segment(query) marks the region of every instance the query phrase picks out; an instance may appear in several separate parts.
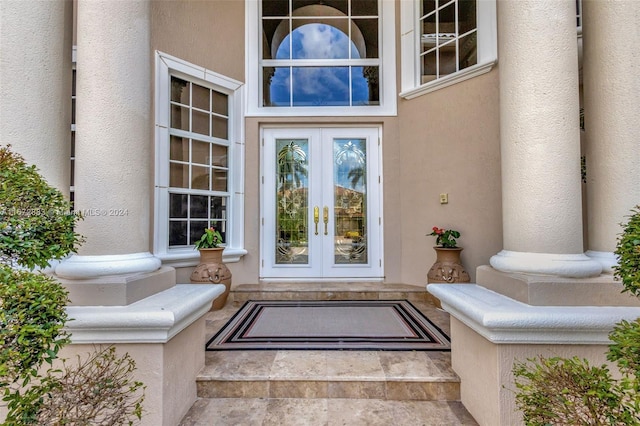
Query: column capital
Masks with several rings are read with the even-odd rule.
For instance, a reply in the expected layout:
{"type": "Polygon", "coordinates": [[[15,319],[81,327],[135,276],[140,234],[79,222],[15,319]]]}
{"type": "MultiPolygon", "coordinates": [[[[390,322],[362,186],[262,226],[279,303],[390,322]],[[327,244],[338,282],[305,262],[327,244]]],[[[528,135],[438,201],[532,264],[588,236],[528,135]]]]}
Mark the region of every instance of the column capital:
{"type": "Polygon", "coordinates": [[[597,261],[592,259],[584,254],[559,254],[519,252],[503,250],[490,258],[490,263],[493,268],[503,272],[513,272],[552,275],[563,277],[579,278],[596,276],[601,274],[602,270],[602,265],[597,261]]]}

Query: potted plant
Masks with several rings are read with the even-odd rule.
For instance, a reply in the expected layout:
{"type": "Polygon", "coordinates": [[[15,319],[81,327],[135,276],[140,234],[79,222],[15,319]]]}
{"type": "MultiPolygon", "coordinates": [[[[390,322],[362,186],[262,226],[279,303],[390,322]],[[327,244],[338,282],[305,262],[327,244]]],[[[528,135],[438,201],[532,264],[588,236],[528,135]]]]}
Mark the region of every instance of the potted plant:
{"type": "MultiPolygon", "coordinates": [[[[437,258],[427,275],[428,283],[461,283],[470,282],[469,275],[462,264],[460,255],[463,248],[457,246],[457,239],[461,235],[459,231],[439,228],[434,226],[431,233],[426,235],[436,237],[436,245],[434,248],[437,258]]],[[[436,301],[436,305],[440,307],[439,301],[436,301]]]]}
{"type": "Polygon", "coordinates": [[[191,275],[190,279],[192,283],[205,283],[222,284],[226,287],[224,293],[219,297],[214,300],[211,310],[221,309],[225,304],[230,291],[232,274],[224,263],[222,258],[224,247],[219,246],[224,242],[220,232],[213,227],[209,227],[204,229],[202,236],[194,243],[194,248],[200,251],[200,262],[191,275]]]}
{"type": "Polygon", "coordinates": [[[223,241],[221,234],[215,228],[211,227],[209,228],[205,228],[203,234],[199,240],[195,242],[195,249],[201,250],[202,249],[208,249],[213,248],[220,249],[220,245],[223,241]]]}
{"type": "Polygon", "coordinates": [[[457,248],[457,243],[456,239],[460,237],[460,232],[455,230],[450,229],[446,230],[434,226],[431,233],[426,235],[432,236],[436,236],[436,245],[443,248],[457,248]]]}

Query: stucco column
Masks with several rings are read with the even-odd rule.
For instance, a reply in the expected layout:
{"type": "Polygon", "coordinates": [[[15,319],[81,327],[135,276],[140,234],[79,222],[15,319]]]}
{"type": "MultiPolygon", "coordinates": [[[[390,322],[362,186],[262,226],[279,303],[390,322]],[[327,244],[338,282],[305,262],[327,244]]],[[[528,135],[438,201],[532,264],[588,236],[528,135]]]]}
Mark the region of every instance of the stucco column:
{"type": "Polygon", "coordinates": [[[584,51],[583,74],[587,180],[588,255],[601,262],[605,271],[610,273],[617,262],[614,253],[618,236],[622,230],[620,223],[627,222],[632,207],[640,203],[640,142],[637,123],[640,113],[638,98],[640,91],[640,81],[638,74],[640,67],[640,31],[637,26],[640,21],[640,3],[636,0],[612,1],[583,0],[583,41],[584,51]]]}
{"type": "Polygon", "coordinates": [[[583,249],[581,187],[580,179],[579,84],[575,0],[504,0],[498,4],[498,35],[499,43],[503,234],[504,250],[491,258],[490,264],[499,271],[547,274],[570,277],[597,276],[601,271],[600,264],[586,256],[583,249]]]}
{"type": "Polygon", "coordinates": [[[70,181],[70,149],[72,60],[71,55],[72,4],[71,0],[49,1],[3,0],[0,4],[0,81],[0,145],[12,144],[12,150],[22,155],[29,164],[35,164],[48,182],[65,194],[69,195],[70,181]]]}
{"type": "Polygon", "coordinates": [[[95,276],[155,271],[160,267],[160,260],[150,254],[150,228],[152,189],[152,152],[151,89],[152,83],[150,37],[150,4],[148,0],[125,1],[79,0],[77,6],[77,90],[75,186],[75,208],[86,216],[76,230],[87,239],[77,255],[56,268],[56,274],[64,278],[89,278],[95,276]]]}

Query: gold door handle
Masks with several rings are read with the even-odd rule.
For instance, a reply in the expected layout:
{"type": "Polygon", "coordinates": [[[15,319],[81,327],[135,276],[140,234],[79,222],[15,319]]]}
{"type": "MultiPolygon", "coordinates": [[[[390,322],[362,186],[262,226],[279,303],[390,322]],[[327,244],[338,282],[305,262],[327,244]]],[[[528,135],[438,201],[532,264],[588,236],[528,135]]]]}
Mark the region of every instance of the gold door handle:
{"type": "Polygon", "coordinates": [[[323,219],[325,227],[324,234],[324,235],[328,235],[328,225],[329,215],[329,211],[327,206],[324,206],[323,211],[323,219]]]}
{"type": "Polygon", "coordinates": [[[320,207],[316,206],[314,208],[314,215],[315,231],[315,235],[318,235],[318,231],[319,215],[319,208],[320,207]]]}

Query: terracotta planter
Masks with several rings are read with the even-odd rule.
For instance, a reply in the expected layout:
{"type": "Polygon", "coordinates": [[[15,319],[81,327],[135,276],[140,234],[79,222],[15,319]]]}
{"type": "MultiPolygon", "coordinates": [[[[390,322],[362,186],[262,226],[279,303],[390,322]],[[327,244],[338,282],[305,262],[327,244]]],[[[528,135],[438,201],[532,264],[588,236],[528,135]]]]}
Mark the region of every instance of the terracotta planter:
{"type": "Polygon", "coordinates": [[[222,308],[225,304],[230,291],[232,274],[222,260],[223,246],[217,248],[199,249],[200,257],[200,262],[191,275],[190,279],[192,283],[222,284],[226,286],[224,293],[213,301],[211,310],[217,310],[222,308]]]}
{"type": "MultiPolygon", "coordinates": [[[[470,277],[462,264],[460,255],[463,248],[458,247],[453,248],[433,247],[437,255],[436,261],[427,274],[428,283],[466,283],[470,282],[470,277]]],[[[441,307],[439,300],[434,297],[437,307],[441,307]]]]}

